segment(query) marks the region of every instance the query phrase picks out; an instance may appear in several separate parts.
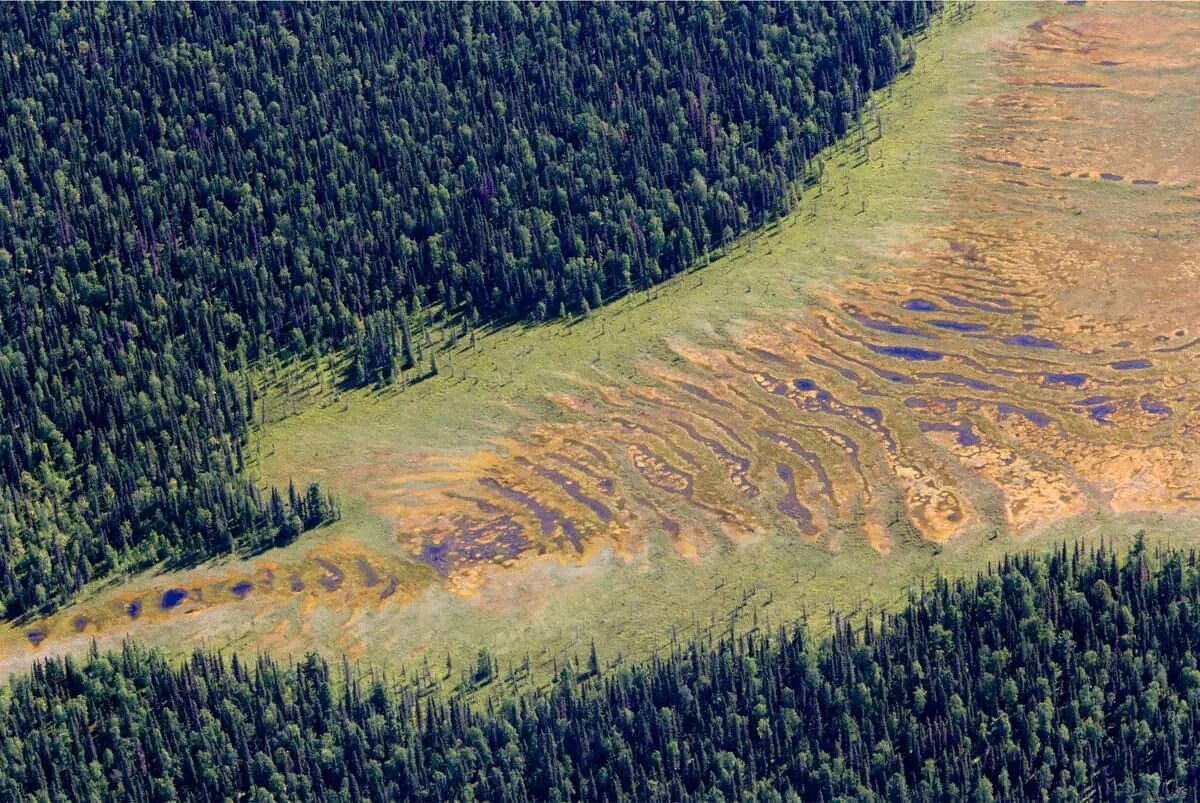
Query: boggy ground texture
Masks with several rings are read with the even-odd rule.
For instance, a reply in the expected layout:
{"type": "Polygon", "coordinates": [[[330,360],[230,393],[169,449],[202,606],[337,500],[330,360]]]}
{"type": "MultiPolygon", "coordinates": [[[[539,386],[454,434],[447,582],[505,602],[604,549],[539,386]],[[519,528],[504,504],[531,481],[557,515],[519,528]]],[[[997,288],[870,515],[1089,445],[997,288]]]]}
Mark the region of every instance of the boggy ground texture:
{"type": "MultiPolygon", "coordinates": [[[[174,645],[217,641],[283,652],[312,648],[371,657],[467,651],[481,643],[464,623],[474,611],[489,624],[502,653],[506,624],[556,613],[547,638],[525,625],[521,649],[571,646],[569,624],[636,646],[635,609],[669,605],[656,616],[671,623],[738,612],[757,590],[793,603],[821,602],[785,584],[843,599],[891,568],[887,589],[900,589],[915,565],[927,570],[931,544],[998,543],[1096,520],[1142,527],[1146,513],[1188,517],[1200,504],[1200,353],[1196,160],[1189,147],[1200,128],[1193,92],[1200,79],[1200,12],[1183,6],[1087,6],[1081,8],[987,9],[959,30],[936,35],[921,51],[924,75],[901,87],[867,163],[844,170],[798,213],[731,268],[682,278],[647,310],[608,310],[567,336],[623,342],[616,327],[649,317],[655,347],[620,358],[578,347],[576,359],[528,366],[544,386],[503,401],[511,411],[464,430],[461,418],[426,419],[427,432],[355,437],[323,418],[282,425],[279,459],[264,459],[264,474],[318,475],[343,498],[351,515],[331,531],[262,558],[139,580],[7,635],[10,668],[38,653],[132,633],[174,645]],[[765,539],[771,548],[736,560],[742,603],[720,596],[729,546],[765,539]],[[655,560],[669,563],[682,585],[627,578],[655,560]],[[565,588],[609,582],[611,600],[584,607],[565,588]],[[921,120],[937,102],[903,93],[948,91],[954,111],[921,120]],[[805,260],[824,259],[833,267],[799,289],[805,260]],[[853,238],[853,251],[805,241],[805,236],[853,238]],[[672,306],[693,317],[673,324],[654,320],[672,306]],[[905,175],[908,186],[859,174],[905,175]],[[754,561],[777,561],[788,552],[786,573],[754,561]],[[830,558],[850,554],[862,573],[830,558]]],[[[494,351],[498,372],[518,370],[543,333],[509,336],[528,345],[494,351]]],[[[488,395],[475,381],[454,386],[461,399],[488,395]]],[[[410,400],[434,414],[436,398],[410,400]]],[[[377,404],[409,405],[403,395],[377,404]]]]}

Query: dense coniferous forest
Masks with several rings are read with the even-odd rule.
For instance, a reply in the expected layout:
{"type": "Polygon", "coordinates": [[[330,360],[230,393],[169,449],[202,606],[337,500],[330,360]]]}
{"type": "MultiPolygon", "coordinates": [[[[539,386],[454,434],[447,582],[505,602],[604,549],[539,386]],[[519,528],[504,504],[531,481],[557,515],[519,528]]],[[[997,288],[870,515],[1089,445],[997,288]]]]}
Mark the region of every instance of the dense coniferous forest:
{"type": "Polygon", "coordinates": [[[674,646],[667,655],[633,668],[606,670],[595,654],[575,671],[564,668],[548,692],[480,704],[426,695],[348,666],[336,673],[315,657],[286,667],[262,658],[251,664],[200,653],[178,668],[142,649],[41,663],[0,697],[0,796],[7,800],[363,800],[858,800],[923,801],[1196,799],[1200,783],[1200,666],[1200,569],[1195,552],[1149,555],[1141,543],[1126,556],[1064,548],[1050,556],[1009,558],[972,582],[939,580],[899,613],[857,624],[839,620],[832,637],[815,643],[803,628],[674,646]]]}
{"type": "Polygon", "coordinates": [[[280,510],[246,481],[243,450],[256,405],[255,367],[265,358],[351,349],[347,382],[389,382],[409,372],[436,373],[435,359],[420,335],[432,311],[466,332],[480,323],[573,314],[674,274],[733,237],[787,211],[818,150],[860,123],[868,92],[890,81],[913,57],[903,35],[924,25],[934,4],[414,4],[276,5],[177,4],[13,5],[0,6],[0,612],[11,616],[63,602],[91,578],[164,560],[184,561],[276,540],[332,511],[280,510]]]}

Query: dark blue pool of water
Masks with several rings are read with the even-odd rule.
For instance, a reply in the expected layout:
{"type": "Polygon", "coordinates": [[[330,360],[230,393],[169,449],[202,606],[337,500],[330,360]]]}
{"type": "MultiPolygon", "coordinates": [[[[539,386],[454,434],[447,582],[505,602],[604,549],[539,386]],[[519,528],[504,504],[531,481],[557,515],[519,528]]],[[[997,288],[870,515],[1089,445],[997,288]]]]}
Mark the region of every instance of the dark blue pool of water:
{"type": "Polygon", "coordinates": [[[893,383],[910,385],[915,383],[913,379],[903,374],[873,366],[868,366],[872,372],[881,378],[893,383]]]}
{"type": "Polygon", "coordinates": [[[1058,374],[1045,374],[1044,377],[1046,384],[1053,385],[1064,385],[1075,388],[1082,387],[1089,379],[1088,375],[1080,373],[1060,373],[1058,374]]]}
{"type": "Polygon", "coordinates": [[[1118,371],[1147,369],[1153,366],[1150,360],[1144,359],[1131,359],[1110,363],[1110,367],[1118,371]]]}
{"type": "Polygon", "coordinates": [[[817,387],[814,381],[809,379],[797,379],[793,381],[793,385],[797,390],[806,392],[816,390],[817,387]]]}
{"type": "Polygon", "coordinates": [[[906,301],[901,304],[902,308],[912,311],[925,312],[933,312],[939,309],[936,305],[929,301],[917,298],[919,299],[911,299],[906,301]]]}
{"type": "Polygon", "coordinates": [[[1110,403],[1096,406],[1091,408],[1089,412],[1090,417],[1099,423],[1106,424],[1111,424],[1111,420],[1110,422],[1107,417],[1116,411],[1116,405],[1110,403]]]}
{"type": "MultiPolygon", "coordinates": [[[[452,567],[452,550],[453,542],[449,539],[440,543],[434,543],[426,542],[422,548],[421,560],[432,567],[441,574],[448,574],[452,567]]],[[[294,588],[295,582],[294,580],[293,590],[303,590],[294,588]]]]}
{"type": "Polygon", "coordinates": [[[897,373],[884,370],[879,370],[875,372],[882,378],[888,381],[898,384],[911,385],[916,383],[911,378],[897,373]]]}
{"type": "Polygon", "coordinates": [[[140,615],[142,608],[141,602],[135,600],[128,605],[126,611],[128,615],[131,619],[135,619],[140,615]]]}
{"type": "Polygon", "coordinates": [[[243,581],[232,586],[231,591],[234,595],[240,598],[243,598],[252,590],[253,586],[251,582],[247,581],[243,581]]]}
{"type": "Polygon", "coordinates": [[[874,407],[862,406],[857,408],[860,412],[875,423],[878,424],[882,423],[883,419],[883,414],[881,410],[874,407]]]}
{"type": "Polygon", "coordinates": [[[914,347],[894,346],[879,346],[871,345],[871,350],[884,355],[912,361],[940,361],[943,357],[942,353],[914,347]]]}
{"type": "Polygon", "coordinates": [[[944,382],[955,385],[964,386],[978,391],[991,392],[999,392],[1000,388],[989,383],[952,373],[930,373],[921,375],[938,379],[944,382]]]}
{"type": "Polygon", "coordinates": [[[876,330],[898,335],[927,338],[932,336],[918,330],[886,321],[872,318],[866,315],[856,314],[852,316],[857,322],[870,329],[876,330]]]}
{"type": "Polygon", "coordinates": [[[1032,348],[1055,349],[1060,348],[1059,344],[1050,340],[1029,335],[1015,335],[1003,339],[1003,343],[1007,345],[1021,347],[1032,348]]]}
{"type": "Polygon", "coordinates": [[[963,322],[948,320],[934,320],[929,323],[935,327],[951,331],[969,333],[986,331],[987,327],[982,324],[963,322]]]}
{"type": "Polygon", "coordinates": [[[170,609],[176,607],[187,598],[187,592],[182,589],[170,589],[162,595],[160,604],[163,609],[170,609]]]}
{"type": "Polygon", "coordinates": [[[1139,401],[1142,410],[1153,415],[1171,416],[1173,412],[1171,408],[1167,405],[1157,401],[1148,396],[1142,396],[1139,401]]]}
{"type": "Polygon", "coordinates": [[[979,438],[975,433],[970,421],[962,421],[954,424],[933,422],[920,422],[919,427],[922,432],[943,431],[956,433],[959,445],[965,447],[977,445],[981,442],[979,438]]]}

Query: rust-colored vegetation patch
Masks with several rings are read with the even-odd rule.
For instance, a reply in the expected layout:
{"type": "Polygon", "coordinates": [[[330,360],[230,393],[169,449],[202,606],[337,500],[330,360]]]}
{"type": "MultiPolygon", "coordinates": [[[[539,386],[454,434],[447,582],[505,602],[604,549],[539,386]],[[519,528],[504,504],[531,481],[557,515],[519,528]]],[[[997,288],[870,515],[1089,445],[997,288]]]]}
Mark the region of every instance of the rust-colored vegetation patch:
{"type": "Polygon", "coordinates": [[[744,327],[734,343],[673,342],[671,364],[647,361],[633,384],[579,381],[577,392],[553,396],[568,423],[532,427],[523,437],[426,472],[408,470],[393,489],[401,537],[415,557],[447,576],[479,562],[511,564],[522,554],[553,555],[574,562],[598,544],[625,550],[666,521],[671,541],[682,554],[704,553],[721,534],[735,538],[760,532],[820,539],[829,521],[854,522],[874,547],[885,551],[898,532],[940,542],[977,525],[1017,533],[1092,510],[1174,509],[1195,504],[1200,449],[1184,430],[1196,404],[1196,344],[1190,319],[1198,301],[1194,218],[1184,214],[1198,162],[1176,145],[1200,127],[1174,95],[1189,93],[1199,75],[1194,16],[1169,7],[1135,8],[1087,8],[1034,24],[1003,57],[1004,89],[976,101],[951,198],[957,217],[906,248],[899,266],[878,266],[883,278],[846,282],[795,313],[744,327]],[[487,502],[468,504],[450,488],[472,488],[487,502]]]}
{"type": "MultiPolygon", "coordinates": [[[[305,634],[306,615],[315,602],[334,602],[340,609],[360,611],[380,608],[390,601],[407,600],[428,583],[429,572],[398,556],[386,557],[366,550],[357,542],[335,539],[296,556],[286,565],[265,556],[233,567],[196,570],[179,586],[179,579],[151,578],[147,584],[138,583],[94,603],[83,603],[37,624],[38,639],[29,639],[34,648],[52,637],[60,642],[72,639],[83,645],[94,635],[116,636],[134,633],[181,618],[222,612],[222,616],[251,619],[264,612],[286,610],[290,602],[299,605],[299,619],[283,617],[258,645],[259,649],[286,649],[305,634]]],[[[356,645],[348,641],[344,646],[349,650],[356,645]]]]}

